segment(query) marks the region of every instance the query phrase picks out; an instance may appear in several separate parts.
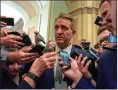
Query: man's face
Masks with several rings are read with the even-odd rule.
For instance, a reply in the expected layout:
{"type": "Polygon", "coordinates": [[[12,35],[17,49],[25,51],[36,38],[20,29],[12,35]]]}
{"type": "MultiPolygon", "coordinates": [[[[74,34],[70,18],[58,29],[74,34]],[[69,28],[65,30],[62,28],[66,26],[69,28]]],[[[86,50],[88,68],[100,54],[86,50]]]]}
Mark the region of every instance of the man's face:
{"type": "MultiPolygon", "coordinates": [[[[116,44],[114,43],[110,43],[109,44],[108,39],[110,32],[107,30],[106,30],[102,32],[98,35],[98,39],[99,41],[101,46],[104,47],[109,47],[110,48],[116,44]]],[[[104,51],[103,49],[102,51],[104,51]]]]}
{"type": "Polygon", "coordinates": [[[51,48],[55,47],[56,46],[55,42],[51,41],[47,43],[46,47],[51,48]]]}
{"type": "Polygon", "coordinates": [[[101,5],[100,9],[100,13],[102,18],[104,19],[106,16],[110,8],[110,3],[107,1],[106,1],[101,5]]]}
{"type": "Polygon", "coordinates": [[[13,76],[16,76],[18,74],[20,67],[21,66],[16,63],[11,63],[13,64],[9,64],[7,68],[8,73],[13,76]]]}
{"type": "Polygon", "coordinates": [[[116,18],[117,13],[116,15],[117,9],[116,11],[117,6],[116,8],[116,2],[117,4],[116,0],[112,0],[111,3],[111,8],[105,18],[105,19],[107,23],[106,25],[109,30],[113,35],[117,37],[117,26],[116,21],[117,23],[117,16],[116,18]]]}
{"type": "Polygon", "coordinates": [[[108,30],[106,30],[102,32],[98,35],[98,39],[100,43],[102,46],[106,46],[108,43],[108,37],[110,33],[108,30]]]}
{"type": "Polygon", "coordinates": [[[71,30],[71,25],[72,25],[70,21],[66,19],[59,18],[56,22],[55,25],[55,39],[58,47],[62,49],[63,49],[69,45],[70,43],[70,41],[72,37],[74,32],[71,30]]]}
{"type": "MultiPolygon", "coordinates": [[[[116,27],[115,29],[113,24],[112,23],[112,18],[113,20],[112,16],[113,17],[117,18],[115,17],[116,15],[115,14],[111,15],[113,12],[117,12],[115,10],[111,11],[110,7],[111,9],[111,4],[107,1],[105,1],[100,8],[100,13],[103,19],[102,25],[106,25],[107,29],[115,36],[116,36],[116,27]],[[111,12],[112,12],[112,13],[111,14],[111,12]]],[[[113,5],[112,4],[112,6],[113,6],[113,5]]]]}

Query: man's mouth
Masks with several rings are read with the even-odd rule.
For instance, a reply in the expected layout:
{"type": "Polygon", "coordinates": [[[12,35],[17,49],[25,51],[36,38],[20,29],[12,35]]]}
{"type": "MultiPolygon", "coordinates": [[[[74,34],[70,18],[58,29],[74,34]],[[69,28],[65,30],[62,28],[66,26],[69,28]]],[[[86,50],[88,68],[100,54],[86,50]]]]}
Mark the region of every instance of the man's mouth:
{"type": "Polygon", "coordinates": [[[57,39],[64,39],[61,37],[57,37],[57,39]]]}

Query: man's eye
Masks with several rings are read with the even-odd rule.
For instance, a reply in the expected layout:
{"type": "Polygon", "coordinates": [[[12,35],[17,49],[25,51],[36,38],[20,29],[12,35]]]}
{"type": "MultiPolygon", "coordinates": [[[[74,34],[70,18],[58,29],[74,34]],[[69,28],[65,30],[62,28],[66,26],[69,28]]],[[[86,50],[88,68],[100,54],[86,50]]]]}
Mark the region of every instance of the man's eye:
{"type": "Polygon", "coordinates": [[[62,26],[61,29],[64,30],[68,30],[68,27],[62,26]]]}
{"type": "Polygon", "coordinates": [[[106,15],[107,15],[108,11],[105,11],[102,16],[104,19],[106,15]]]}
{"type": "Polygon", "coordinates": [[[55,26],[55,30],[58,30],[59,27],[55,26]]]}
{"type": "Polygon", "coordinates": [[[100,40],[100,45],[103,41],[104,40],[100,40]]]}

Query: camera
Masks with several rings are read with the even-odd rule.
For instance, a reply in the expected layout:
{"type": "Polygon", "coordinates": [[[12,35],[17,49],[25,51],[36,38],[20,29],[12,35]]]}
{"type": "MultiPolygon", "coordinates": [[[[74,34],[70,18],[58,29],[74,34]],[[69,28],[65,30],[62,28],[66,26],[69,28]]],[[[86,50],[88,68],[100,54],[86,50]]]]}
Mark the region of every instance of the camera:
{"type": "Polygon", "coordinates": [[[0,21],[7,23],[8,26],[14,26],[14,18],[5,17],[1,17],[3,18],[0,18],[0,21]]]}
{"type": "Polygon", "coordinates": [[[90,45],[90,42],[83,42],[80,44],[85,45],[90,45]]]}
{"type": "Polygon", "coordinates": [[[81,44],[84,49],[88,49],[90,46],[90,42],[82,42],[81,44]]]}
{"type": "Polygon", "coordinates": [[[26,34],[22,36],[23,40],[21,41],[26,45],[24,46],[28,46],[32,45],[32,43],[30,37],[26,34]]]}
{"type": "MultiPolygon", "coordinates": [[[[16,32],[8,32],[8,34],[17,35],[15,36],[20,36],[24,39],[21,41],[19,41],[24,43],[24,46],[30,46],[32,43],[30,37],[26,34],[22,36],[21,35],[20,33],[16,32]]],[[[23,46],[22,45],[22,47],[23,47],[23,46]]]]}

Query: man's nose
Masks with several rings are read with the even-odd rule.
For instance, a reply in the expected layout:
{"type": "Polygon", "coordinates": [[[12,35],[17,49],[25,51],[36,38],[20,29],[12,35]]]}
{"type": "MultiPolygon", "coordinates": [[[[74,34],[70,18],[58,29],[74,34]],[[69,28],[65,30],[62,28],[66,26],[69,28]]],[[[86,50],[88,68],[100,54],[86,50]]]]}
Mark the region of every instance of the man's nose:
{"type": "Polygon", "coordinates": [[[20,66],[16,63],[15,62],[14,68],[15,70],[19,70],[20,66]]]}
{"type": "Polygon", "coordinates": [[[101,43],[101,46],[106,46],[108,42],[106,41],[105,41],[101,43]]]}
{"type": "Polygon", "coordinates": [[[60,28],[58,28],[57,33],[60,33],[58,34],[62,33],[62,29],[60,28]]]}
{"type": "Polygon", "coordinates": [[[103,21],[99,23],[103,26],[106,26],[107,23],[105,19],[103,19],[103,21]]]}

